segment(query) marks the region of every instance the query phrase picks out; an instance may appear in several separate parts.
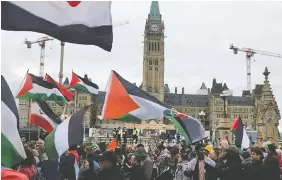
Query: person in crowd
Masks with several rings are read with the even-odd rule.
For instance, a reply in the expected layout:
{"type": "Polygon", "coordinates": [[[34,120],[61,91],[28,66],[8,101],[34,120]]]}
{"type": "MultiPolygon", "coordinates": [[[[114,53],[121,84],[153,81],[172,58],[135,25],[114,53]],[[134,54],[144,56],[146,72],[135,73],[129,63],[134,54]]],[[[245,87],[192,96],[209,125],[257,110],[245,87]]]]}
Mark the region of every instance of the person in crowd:
{"type": "Polygon", "coordinates": [[[88,153],[82,164],[80,169],[79,176],[78,180],[90,180],[94,179],[94,180],[98,178],[98,169],[96,169],[94,164],[93,155],[92,153],[88,153]]]}
{"type": "Polygon", "coordinates": [[[126,128],[127,127],[123,127],[122,133],[123,137],[123,143],[126,144],[127,142],[127,136],[128,132],[126,128]]]}
{"type": "Polygon", "coordinates": [[[239,153],[236,146],[232,145],[231,145],[226,148],[225,148],[223,153],[220,155],[218,165],[218,173],[220,180],[237,180],[242,179],[242,168],[241,170],[242,162],[239,153]]]}
{"type": "Polygon", "coordinates": [[[71,180],[76,180],[78,175],[78,173],[75,165],[76,163],[76,157],[75,153],[72,152],[75,151],[77,147],[75,146],[71,146],[63,155],[62,154],[60,158],[59,171],[60,175],[59,176],[59,180],[66,180],[64,179],[71,180]]]}
{"type": "Polygon", "coordinates": [[[33,153],[31,149],[27,147],[26,146],[25,151],[27,158],[25,160],[20,163],[19,168],[18,166],[19,172],[20,172],[27,176],[29,180],[33,180],[38,173],[36,165],[36,161],[35,161],[33,153]]]}
{"type": "Polygon", "coordinates": [[[171,167],[173,166],[172,162],[171,155],[170,151],[162,144],[161,144],[157,147],[156,151],[157,159],[158,173],[158,177],[157,175],[156,180],[173,180],[174,176],[174,173],[171,167]]]}
{"type": "Polygon", "coordinates": [[[191,160],[188,164],[188,168],[184,173],[185,176],[190,178],[193,180],[202,180],[211,179],[210,175],[215,173],[211,173],[215,171],[215,169],[216,163],[211,159],[204,154],[205,148],[206,147],[202,144],[200,143],[195,146],[196,157],[191,160]]]}
{"type": "Polygon", "coordinates": [[[141,161],[140,160],[136,160],[135,156],[133,153],[132,156],[130,158],[130,166],[128,176],[127,174],[128,180],[142,180],[146,179],[144,169],[141,164],[141,161]]]}
{"type": "Polygon", "coordinates": [[[137,144],[138,140],[138,132],[135,126],[133,129],[132,136],[132,140],[134,144],[137,144]]]}
{"type": "Polygon", "coordinates": [[[213,146],[210,144],[206,145],[206,146],[204,150],[205,156],[209,156],[210,152],[213,150],[213,146]]]}
{"type": "Polygon", "coordinates": [[[114,138],[118,137],[117,136],[117,129],[115,127],[112,132],[113,139],[114,138]]]}
{"type": "Polygon", "coordinates": [[[267,147],[266,151],[268,155],[266,157],[264,161],[265,173],[266,177],[272,180],[280,180],[280,173],[279,162],[279,158],[276,152],[276,147],[272,144],[268,144],[267,147]]]}
{"type": "Polygon", "coordinates": [[[147,154],[146,149],[145,151],[144,147],[141,147],[137,148],[134,154],[135,158],[135,159],[138,163],[139,164],[141,165],[144,170],[144,175],[145,179],[143,180],[151,180],[152,177],[153,163],[151,159],[147,154]]]}
{"type": "Polygon", "coordinates": [[[252,161],[251,166],[247,166],[247,167],[243,165],[243,167],[246,169],[243,169],[243,179],[241,180],[265,180],[267,179],[264,172],[263,161],[264,157],[262,152],[260,148],[252,148],[251,151],[251,159],[252,161]]]}
{"type": "Polygon", "coordinates": [[[184,173],[188,168],[188,154],[184,153],[182,153],[181,156],[182,162],[178,164],[175,174],[175,180],[189,180],[188,177],[185,176],[184,173]]]}
{"type": "Polygon", "coordinates": [[[117,132],[117,142],[120,143],[121,143],[121,129],[122,128],[118,127],[117,132]]]}
{"type": "Polygon", "coordinates": [[[114,152],[112,151],[105,151],[102,155],[98,155],[94,156],[94,160],[100,162],[100,166],[101,170],[98,176],[98,179],[107,180],[125,180],[125,179],[119,168],[117,166],[117,158],[114,152]]]}

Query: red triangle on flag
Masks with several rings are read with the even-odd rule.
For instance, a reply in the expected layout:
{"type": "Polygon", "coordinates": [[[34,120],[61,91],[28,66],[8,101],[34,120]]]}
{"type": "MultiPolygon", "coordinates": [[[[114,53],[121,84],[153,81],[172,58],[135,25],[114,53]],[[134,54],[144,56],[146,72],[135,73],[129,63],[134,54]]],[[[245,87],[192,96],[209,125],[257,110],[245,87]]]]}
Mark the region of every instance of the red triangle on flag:
{"type": "Polygon", "coordinates": [[[111,79],[111,81],[109,85],[109,89],[107,92],[107,94],[105,102],[104,115],[103,119],[117,119],[124,115],[129,113],[130,112],[139,108],[139,107],[132,99],[121,82],[120,81],[114,72],[112,72],[111,79]]]}
{"type": "Polygon", "coordinates": [[[22,85],[20,90],[19,91],[17,96],[15,97],[19,97],[22,96],[27,93],[27,92],[33,88],[33,82],[31,76],[28,74],[27,74],[25,79],[22,85]]]}

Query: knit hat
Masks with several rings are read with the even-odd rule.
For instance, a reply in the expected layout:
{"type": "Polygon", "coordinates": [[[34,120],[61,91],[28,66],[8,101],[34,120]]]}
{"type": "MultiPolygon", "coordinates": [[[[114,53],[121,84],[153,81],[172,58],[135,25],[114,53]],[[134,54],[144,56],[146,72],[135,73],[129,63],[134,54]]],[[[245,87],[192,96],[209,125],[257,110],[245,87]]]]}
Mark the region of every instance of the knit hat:
{"type": "Polygon", "coordinates": [[[209,152],[211,152],[213,150],[213,146],[212,145],[208,145],[204,148],[209,152]]]}
{"type": "Polygon", "coordinates": [[[236,146],[232,145],[228,146],[226,149],[225,147],[225,152],[228,153],[233,154],[238,153],[238,150],[236,146]]]}

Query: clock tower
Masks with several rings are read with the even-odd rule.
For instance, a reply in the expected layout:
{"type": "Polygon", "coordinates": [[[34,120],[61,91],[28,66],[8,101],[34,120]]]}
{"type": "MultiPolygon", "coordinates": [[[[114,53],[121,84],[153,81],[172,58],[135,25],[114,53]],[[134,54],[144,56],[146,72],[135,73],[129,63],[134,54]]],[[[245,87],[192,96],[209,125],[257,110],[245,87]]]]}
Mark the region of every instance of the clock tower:
{"type": "Polygon", "coordinates": [[[148,92],[152,95],[158,98],[159,100],[164,101],[164,25],[161,14],[160,14],[158,1],[152,1],[150,9],[150,12],[146,21],[145,27],[144,38],[144,45],[143,68],[143,74],[142,89],[148,92]]]}

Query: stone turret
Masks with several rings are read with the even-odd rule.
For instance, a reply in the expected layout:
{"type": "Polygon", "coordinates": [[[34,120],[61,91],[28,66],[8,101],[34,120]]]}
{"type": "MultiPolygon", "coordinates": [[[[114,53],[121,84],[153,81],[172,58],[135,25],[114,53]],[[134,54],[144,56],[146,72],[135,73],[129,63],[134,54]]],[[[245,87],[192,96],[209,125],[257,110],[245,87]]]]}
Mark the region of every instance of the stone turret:
{"type": "Polygon", "coordinates": [[[279,110],[269,82],[269,76],[270,72],[269,72],[267,67],[266,67],[264,72],[263,73],[265,79],[263,85],[260,99],[257,102],[256,113],[255,111],[257,121],[255,122],[257,131],[261,134],[263,140],[273,140],[276,142],[278,141],[279,137],[278,129],[279,121],[281,118],[279,110]]]}

